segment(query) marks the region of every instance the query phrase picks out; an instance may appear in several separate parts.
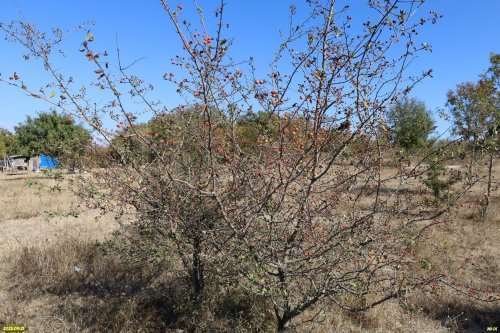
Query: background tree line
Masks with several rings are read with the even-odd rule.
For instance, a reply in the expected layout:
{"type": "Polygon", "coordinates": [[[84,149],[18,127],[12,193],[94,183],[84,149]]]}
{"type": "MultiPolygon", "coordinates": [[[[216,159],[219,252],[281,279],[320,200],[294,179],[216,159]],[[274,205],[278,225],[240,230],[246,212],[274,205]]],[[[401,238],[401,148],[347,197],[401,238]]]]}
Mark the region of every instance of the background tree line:
{"type": "MultiPolygon", "coordinates": [[[[493,53],[490,57],[490,66],[477,82],[469,82],[458,84],[455,90],[450,90],[447,95],[448,118],[452,123],[452,135],[461,138],[474,159],[478,151],[494,156],[498,149],[500,118],[499,96],[500,78],[500,55],[493,53]]],[[[71,160],[85,153],[85,147],[92,141],[90,132],[75,122],[71,116],[52,111],[40,113],[37,117],[27,117],[26,121],[16,126],[13,133],[4,128],[0,128],[0,156],[17,154],[31,156],[44,154],[60,158],[64,156],[71,160]]],[[[386,121],[380,123],[379,129],[394,148],[401,149],[400,154],[408,157],[437,142],[431,135],[436,128],[436,122],[432,114],[423,101],[416,98],[405,97],[393,105],[387,113],[386,121]]],[[[236,129],[240,143],[244,150],[250,150],[258,140],[269,140],[277,137],[279,115],[261,111],[257,113],[250,112],[237,119],[236,129]]],[[[165,119],[155,117],[143,124],[135,125],[133,133],[125,126],[121,126],[121,132],[117,134],[113,144],[125,149],[133,150],[133,139],[139,135],[149,135],[154,132],[156,136],[165,141],[174,139],[167,138],[168,126],[172,125],[179,114],[174,113],[165,119]]],[[[289,124],[291,132],[298,131],[298,127],[313,126],[305,119],[296,118],[289,124]]],[[[344,124],[329,130],[340,135],[345,134],[349,127],[344,124]]],[[[195,115],[196,111],[192,110],[190,115],[195,115]]],[[[188,111],[183,110],[183,115],[188,111]]]]}
{"type": "Polygon", "coordinates": [[[12,155],[22,155],[31,157],[43,154],[53,157],[66,164],[67,167],[74,168],[80,164],[80,159],[85,154],[86,148],[90,143],[92,139],[90,132],[80,125],[75,123],[74,119],[70,116],[60,114],[55,111],[39,113],[37,117],[32,117],[28,116],[25,122],[21,123],[14,127],[15,134],[5,129],[0,129],[0,157],[12,155]]]}

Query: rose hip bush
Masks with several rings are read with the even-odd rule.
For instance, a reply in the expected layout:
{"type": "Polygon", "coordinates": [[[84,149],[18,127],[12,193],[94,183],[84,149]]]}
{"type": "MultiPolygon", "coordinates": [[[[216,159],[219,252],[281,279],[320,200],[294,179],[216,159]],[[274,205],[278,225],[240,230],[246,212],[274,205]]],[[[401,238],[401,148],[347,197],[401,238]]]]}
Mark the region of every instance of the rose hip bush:
{"type": "MultiPolygon", "coordinates": [[[[452,206],[471,184],[466,185],[430,212],[424,190],[410,181],[424,172],[411,167],[383,174],[382,164],[391,159],[380,126],[389,107],[408,94],[414,86],[432,73],[428,71],[416,76],[407,74],[408,67],[419,53],[428,49],[417,34],[420,27],[438,20],[438,14],[432,12],[417,16],[424,1],[408,0],[365,1],[366,20],[351,18],[349,5],[341,6],[335,1],[307,1],[301,6],[309,10],[309,15],[299,15],[296,6],[290,7],[290,28],[283,36],[267,76],[257,76],[253,60],[238,62],[229,56],[234,41],[227,34],[224,14],[225,4],[222,0],[215,11],[216,25],[210,26],[197,3],[178,5],[162,0],[161,5],[179,37],[180,54],[171,61],[171,69],[162,74],[188,102],[171,110],[148,97],[152,87],[127,71],[121,63],[118,52],[114,65],[108,53],[93,48],[94,36],[88,33],[80,48],[83,60],[94,64],[95,86],[108,95],[108,102],[98,109],[85,89],[74,90],[72,77],[59,73],[53,59],[65,34],[59,29],[51,37],[27,23],[3,24],[1,28],[8,38],[23,45],[31,58],[40,60],[54,79],[48,85],[55,94],[22,87],[35,97],[84,122],[106,149],[104,155],[88,173],[75,181],[76,189],[88,204],[118,213],[118,219],[133,208],[133,223],[123,227],[122,249],[130,258],[155,262],[162,267],[162,273],[183,277],[190,289],[189,310],[200,322],[209,316],[210,306],[219,295],[241,290],[262,300],[273,313],[276,331],[284,331],[300,323],[305,312],[310,317],[332,303],[346,310],[363,311],[392,298],[404,299],[407,293],[417,288],[434,292],[436,283],[448,283],[445,277],[422,267],[419,259],[411,256],[413,244],[426,241],[426,231],[437,224],[444,223],[452,206]],[[187,6],[197,7],[200,20],[191,22],[183,17],[187,6]],[[137,114],[129,101],[139,103],[146,109],[137,114]],[[152,118],[146,125],[137,121],[145,112],[152,118]]],[[[19,81],[0,78],[2,82],[22,88],[19,81]]]]}

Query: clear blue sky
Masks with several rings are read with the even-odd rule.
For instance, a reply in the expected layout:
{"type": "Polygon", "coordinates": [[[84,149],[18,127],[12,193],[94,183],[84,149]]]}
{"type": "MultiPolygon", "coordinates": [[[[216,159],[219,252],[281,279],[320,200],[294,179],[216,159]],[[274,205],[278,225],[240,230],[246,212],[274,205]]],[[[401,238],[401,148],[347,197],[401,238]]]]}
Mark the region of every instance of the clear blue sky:
{"type": "MultiPolygon", "coordinates": [[[[132,69],[154,85],[157,95],[170,107],[182,102],[168,83],[161,80],[163,73],[172,69],[169,58],[178,53],[179,43],[173,33],[173,29],[158,0],[101,0],[71,1],[49,0],[38,1],[28,0],[0,0],[0,21],[23,20],[31,22],[43,29],[54,27],[68,28],[90,20],[96,21],[92,31],[96,39],[94,46],[112,51],[115,47],[115,37],[117,33],[124,63],[146,57],[132,69]]],[[[490,52],[500,53],[500,30],[499,26],[500,0],[428,0],[424,10],[434,9],[445,16],[437,25],[425,27],[420,36],[432,46],[433,52],[420,57],[412,70],[419,73],[425,68],[434,68],[434,78],[426,80],[413,91],[412,95],[424,101],[431,110],[445,106],[446,92],[460,82],[477,80],[479,74],[488,67],[488,57],[490,52]]],[[[267,71],[266,65],[274,53],[279,37],[279,28],[287,28],[288,8],[290,3],[300,4],[305,1],[271,0],[227,0],[226,22],[230,24],[229,35],[236,37],[232,55],[239,59],[247,59],[252,55],[256,60],[256,65],[263,67],[262,73],[267,71]]],[[[0,127],[12,128],[26,117],[48,109],[47,105],[33,100],[15,89],[0,85],[0,127]]],[[[28,82],[41,85],[46,80],[40,66],[22,61],[22,51],[7,42],[0,41],[0,74],[7,75],[15,70],[28,82]]],[[[66,44],[71,51],[67,61],[61,63],[61,68],[72,75],[88,77],[93,68],[80,56],[76,60],[72,57],[84,37],[84,33],[79,33],[66,44]]],[[[175,6],[182,3],[185,7],[184,14],[188,17],[194,15],[189,9],[190,0],[169,1],[175,6]]],[[[216,2],[212,0],[199,0],[202,6],[216,2]]],[[[440,121],[438,130],[443,130],[447,125],[440,121]]],[[[355,15],[363,16],[363,11],[357,11],[355,15]]],[[[352,4],[363,0],[351,0],[352,4]]]]}

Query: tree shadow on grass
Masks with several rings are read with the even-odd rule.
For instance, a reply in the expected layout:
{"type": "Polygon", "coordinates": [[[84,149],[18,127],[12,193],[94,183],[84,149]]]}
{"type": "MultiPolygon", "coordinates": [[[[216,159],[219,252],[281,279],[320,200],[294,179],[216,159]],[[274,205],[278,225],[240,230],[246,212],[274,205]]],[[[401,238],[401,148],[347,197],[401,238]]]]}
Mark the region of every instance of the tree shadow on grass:
{"type": "Polygon", "coordinates": [[[432,309],[432,317],[441,321],[443,325],[459,332],[468,333],[487,332],[488,327],[492,328],[496,327],[500,332],[500,303],[495,304],[488,304],[488,306],[484,306],[471,304],[449,304],[438,309],[432,309]]]}
{"type": "Polygon", "coordinates": [[[243,331],[268,331],[264,328],[274,323],[266,310],[268,305],[264,299],[243,292],[230,293],[213,286],[208,291],[203,308],[206,314],[199,314],[200,306],[195,302],[188,280],[181,275],[173,274],[177,270],[167,265],[154,265],[143,262],[126,262],[117,255],[101,253],[98,243],[89,244],[72,241],[64,241],[46,249],[34,248],[26,248],[11,258],[13,270],[9,274],[11,299],[27,302],[43,300],[45,296],[56,296],[44,299],[57,300],[57,304],[51,304],[52,313],[47,313],[46,317],[61,318],[82,332],[149,332],[181,329],[195,332],[197,325],[204,323],[203,332],[231,332],[236,325],[243,331]]]}

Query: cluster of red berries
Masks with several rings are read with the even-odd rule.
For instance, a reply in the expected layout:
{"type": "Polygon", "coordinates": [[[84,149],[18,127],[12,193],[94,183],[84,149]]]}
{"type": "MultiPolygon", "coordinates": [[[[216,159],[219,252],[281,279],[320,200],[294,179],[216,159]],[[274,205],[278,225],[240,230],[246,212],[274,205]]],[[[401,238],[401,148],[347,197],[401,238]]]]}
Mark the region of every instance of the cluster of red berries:
{"type": "Polygon", "coordinates": [[[13,75],[9,77],[9,80],[19,80],[19,77],[15,71],[13,75]]]}
{"type": "Polygon", "coordinates": [[[174,77],[176,75],[172,72],[169,73],[168,72],[164,73],[163,78],[163,79],[167,79],[169,77],[170,79],[174,77]]]}

